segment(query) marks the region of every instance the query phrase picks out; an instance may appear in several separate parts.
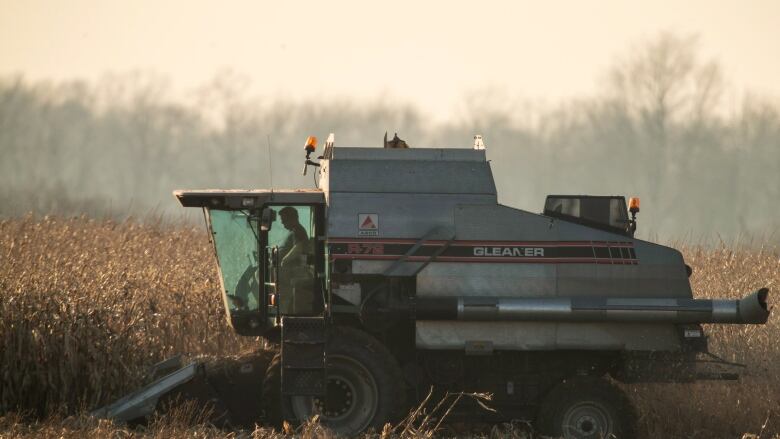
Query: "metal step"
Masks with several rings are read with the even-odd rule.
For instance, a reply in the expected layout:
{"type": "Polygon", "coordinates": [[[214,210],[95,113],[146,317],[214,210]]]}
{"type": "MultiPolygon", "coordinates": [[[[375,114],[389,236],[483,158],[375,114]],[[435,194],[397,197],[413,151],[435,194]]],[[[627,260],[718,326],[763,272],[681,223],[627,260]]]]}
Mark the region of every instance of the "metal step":
{"type": "Polygon", "coordinates": [[[281,352],[282,374],[282,394],[293,396],[325,396],[325,347],[327,338],[325,318],[321,317],[302,317],[284,316],[282,320],[282,345],[281,352]]]}

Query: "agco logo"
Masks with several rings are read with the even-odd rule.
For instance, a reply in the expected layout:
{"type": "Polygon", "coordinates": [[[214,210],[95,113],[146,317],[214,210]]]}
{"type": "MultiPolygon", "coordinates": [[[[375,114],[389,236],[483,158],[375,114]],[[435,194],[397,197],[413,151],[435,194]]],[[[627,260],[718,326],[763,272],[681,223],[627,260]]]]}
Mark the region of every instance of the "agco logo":
{"type": "Polygon", "coordinates": [[[474,247],[473,252],[473,256],[492,257],[544,257],[544,248],[534,247],[474,247]]]}

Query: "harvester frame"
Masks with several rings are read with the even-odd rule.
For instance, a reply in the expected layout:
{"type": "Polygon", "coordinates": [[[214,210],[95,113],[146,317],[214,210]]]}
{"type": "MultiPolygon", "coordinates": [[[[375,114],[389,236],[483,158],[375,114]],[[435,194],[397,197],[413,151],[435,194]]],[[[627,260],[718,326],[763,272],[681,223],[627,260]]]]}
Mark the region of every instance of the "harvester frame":
{"type": "MultiPolygon", "coordinates": [[[[203,208],[216,254],[228,322],[239,335],[262,336],[281,348],[265,370],[250,369],[257,377],[255,416],[247,418],[277,424],[284,420],[297,423],[315,414],[338,432],[351,435],[395,421],[430,392],[490,392],[494,411],[479,411],[467,401],[452,414],[492,421],[518,419],[535,420],[542,431],[574,438],[607,436],[630,437],[633,417],[630,402],[612,382],[689,382],[699,379],[735,379],[735,373],[702,368],[696,359],[707,354],[707,337],[700,323],[765,323],[768,317],[767,289],[761,289],[739,301],[693,299],[688,278],[692,273],[678,251],[634,238],[638,200],[627,210],[625,198],[566,195],[549,196],[542,215],[500,205],[485,149],[408,149],[334,148],[331,139],[318,163],[309,159],[314,147],[307,142],[306,165],[319,168],[319,188],[294,190],[211,190],[174,192],[183,206],[203,208]]],[[[169,388],[155,392],[153,383],[142,411],[135,404],[132,415],[145,414],[169,388]]],[[[118,416],[130,409],[125,399],[100,414],[118,416]]],[[[227,399],[236,389],[215,392],[227,399]]],[[[182,382],[195,377],[194,369],[182,382]]]]}

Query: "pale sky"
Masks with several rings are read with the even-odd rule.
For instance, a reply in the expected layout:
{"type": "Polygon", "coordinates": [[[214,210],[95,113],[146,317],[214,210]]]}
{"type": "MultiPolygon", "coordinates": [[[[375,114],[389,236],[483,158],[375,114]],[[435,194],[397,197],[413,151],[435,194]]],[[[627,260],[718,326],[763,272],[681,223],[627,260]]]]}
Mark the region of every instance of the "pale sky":
{"type": "Polygon", "coordinates": [[[703,55],[720,60],[729,83],[737,89],[780,97],[780,0],[754,1],[509,1],[505,2],[343,1],[294,2],[159,0],[106,1],[89,0],[0,0],[0,75],[21,74],[30,79],[98,79],[105,74],[133,71],[152,72],[170,78],[173,93],[184,93],[210,80],[220,71],[231,70],[251,80],[250,94],[286,96],[296,98],[321,97],[372,98],[385,95],[413,103],[437,117],[447,117],[466,92],[488,88],[505,91],[507,95],[546,102],[593,93],[611,62],[633,45],[662,31],[672,31],[681,35],[698,34],[703,55]]]}

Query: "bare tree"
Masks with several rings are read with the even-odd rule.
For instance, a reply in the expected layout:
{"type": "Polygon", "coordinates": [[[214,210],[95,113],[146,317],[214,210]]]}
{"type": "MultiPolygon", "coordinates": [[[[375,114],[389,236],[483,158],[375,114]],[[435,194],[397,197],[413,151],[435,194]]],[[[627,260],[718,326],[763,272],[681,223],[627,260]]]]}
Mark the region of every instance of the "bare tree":
{"type": "Polygon", "coordinates": [[[242,76],[224,72],[200,90],[195,102],[167,100],[165,83],[143,75],[118,75],[97,84],[28,82],[21,78],[0,78],[0,216],[29,210],[111,212],[138,214],[157,206],[178,213],[169,191],[179,187],[267,187],[269,158],[265,135],[271,135],[275,187],[310,187],[312,176],[302,177],[299,171],[304,137],[335,132],[338,145],[380,146],[384,131],[397,132],[413,146],[470,147],[473,134],[484,134],[502,203],[539,211],[546,193],[580,193],[637,195],[650,198],[643,211],[642,230],[673,237],[694,229],[728,235],[778,224],[779,211],[773,200],[780,196],[780,104],[752,95],[730,113],[719,110],[724,85],[718,65],[700,57],[696,38],[663,34],[637,46],[610,69],[605,93],[543,107],[490,88],[466,96],[461,117],[448,123],[434,124],[411,104],[379,97],[369,102],[330,98],[300,101],[249,94],[250,82],[242,76]]]}
{"type": "Polygon", "coordinates": [[[608,96],[628,117],[627,122],[635,126],[634,133],[640,136],[637,142],[641,149],[637,158],[643,162],[644,186],[657,188],[650,195],[652,202],[657,204],[660,193],[674,205],[680,204],[683,193],[676,184],[693,170],[695,157],[701,152],[697,148],[707,148],[701,135],[710,128],[703,125],[717,119],[716,113],[723,91],[723,82],[720,67],[713,61],[700,59],[698,52],[698,38],[694,36],[681,37],[670,33],[664,33],[635,47],[610,70],[608,96]]]}

